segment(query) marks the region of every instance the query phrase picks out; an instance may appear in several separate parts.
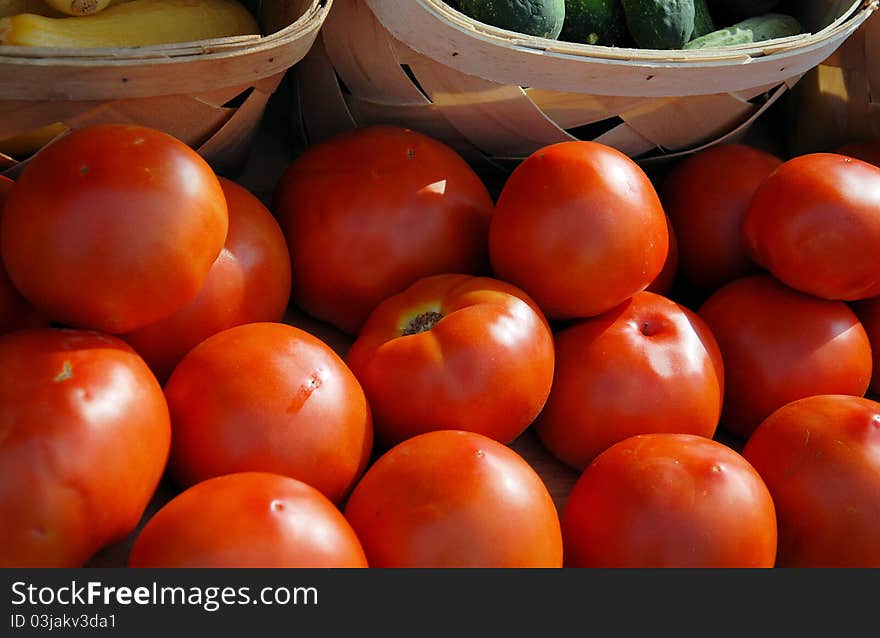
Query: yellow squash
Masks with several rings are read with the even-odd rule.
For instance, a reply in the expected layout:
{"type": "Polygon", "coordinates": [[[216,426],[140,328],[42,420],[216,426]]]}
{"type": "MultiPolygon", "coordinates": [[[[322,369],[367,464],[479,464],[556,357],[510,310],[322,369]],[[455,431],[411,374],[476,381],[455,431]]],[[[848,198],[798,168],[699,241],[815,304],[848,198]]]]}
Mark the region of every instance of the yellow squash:
{"type": "Polygon", "coordinates": [[[29,14],[0,18],[0,44],[9,45],[72,48],[115,47],[131,47],[183,42],[260,33],[259,27],[253,15],[237,0],[132,0],[111,6],[96,14],[79,17],[51,18],[29,14]]]}
{"type": "Polygon", "coordinates": [[[30,13],[50,17],[62,17],[65,15],[53,8],[44,0],[0,0],[0,18],[12,16],[24,13],[30,13]]]}

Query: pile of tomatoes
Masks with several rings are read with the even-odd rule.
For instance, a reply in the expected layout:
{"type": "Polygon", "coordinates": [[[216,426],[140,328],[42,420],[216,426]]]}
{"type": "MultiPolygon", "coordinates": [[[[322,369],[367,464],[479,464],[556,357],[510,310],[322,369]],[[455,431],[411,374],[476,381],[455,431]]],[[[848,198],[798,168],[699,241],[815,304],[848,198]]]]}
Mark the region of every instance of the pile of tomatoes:
{"type": "Polygon", "coordinates": [[[718,146],[691,156],[652,180],[632,159],[600,143],[570,142],[539,149],[511,174],[496,198],[454,150],[422,134],[385,125],[360,129],[313,146],[289,164],[268,207],[239,184],[218,176],[194,151],[168,135],[138,126],[106,125],[79,130],[52,143],[31,161],[17,180],[0,184],[0,566],[83,566],[100,550],[136,533],[127,564],[133,567],[273,566],[278,567],[673,567],[880,566],[880,404],[866,398],[880,343],[880,153],[871,144],[785,160],[743,145],[718,146]],[[541,474],[510,446],[527,433],[580,476],[559,510],[541,474]],[[342,356],[321,338],[284,320],[292,305],[351,339],[342,356]],[[153,514],[144,514],[162,479],[174,485],[177,495],[153,514]]]}

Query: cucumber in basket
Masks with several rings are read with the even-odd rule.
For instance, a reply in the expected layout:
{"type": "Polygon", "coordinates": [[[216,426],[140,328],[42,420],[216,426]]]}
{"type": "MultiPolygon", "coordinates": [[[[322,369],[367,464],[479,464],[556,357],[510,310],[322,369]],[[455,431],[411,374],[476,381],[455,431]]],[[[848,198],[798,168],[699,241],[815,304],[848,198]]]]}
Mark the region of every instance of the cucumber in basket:
{"type": "Polygon", "coordinates": [[[796,35],[803,32],[802,26],[794,17],[784,14],[772,13],[744,20],[729,27],[715,31],[693,40],[685,45],[684,49],[702,49],[747,44],[796,35]]]}
{"type": "Polygon", "coordinates": [[[708,8],[707,0],[694,0],[695,13],[694,20],[694,27],[691,39],[703,36],[716,30],[714,24],[713,19],[708,8]]]}
{"type": "Polygon", "coordinates": [[[555,39],[560,35],[565,17],[565,0],[459,0],[447,3],[459,9],[463,13],[480,22],[519,33],[540,37],[555,39]]]}
{"type": "Polygon", "coordinates": [[[621,0],[630,33],[639,47],[651,49],[680,49],[693,37],[695,10],[694,0],[621,0]]]}
{"type": "Polygon", "coordinates": [[[620,0],[565,0],[565,19],[559,40],[603,46],[618,46],[624,43],[628,38],[626,23],[622,5],[620,0]]]}
{"type": "Polygon", "coordinates": [[[716,7],[736,18],[745,18],[759,16],[770,12],[780,4],[780,0],[711,0],[711,4],[716,7]]]}

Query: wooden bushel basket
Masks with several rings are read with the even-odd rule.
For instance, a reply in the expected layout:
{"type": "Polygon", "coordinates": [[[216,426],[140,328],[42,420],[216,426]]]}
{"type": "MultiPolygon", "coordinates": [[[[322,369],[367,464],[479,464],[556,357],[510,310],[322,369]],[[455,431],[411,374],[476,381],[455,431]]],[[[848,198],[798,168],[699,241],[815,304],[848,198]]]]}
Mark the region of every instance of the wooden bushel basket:
{"type": "Polygon", "coordinates": [[[642,160],[665,159],[737,137],[806,72],[830,56],[862,23],[876,7],[876,0],[799,0],[782,6],[801,20],[810,33],[761,43],[712,50],[662,51],[592,46],[531,37],[477,23],[438,0],[336,0],[319,39],[304,60],[294,69],[298,98],[293,118],[309,143],[359,125],[393,123],[419,130],[449,143],[479,170],[500,173],[543,145],[577,139],[596,140],[642,160]]]}
{"type": "Polygon", "coordinates": [[[816,68],[808,72],[789,97],[786,121],[788,125],[788,145],[792,153],[800,154],[814,152],[831,151],[844,144],[854,141],[880,141],[880,13],[874,15],[831,56],[816,68]],[[822,126],[816,126],[816,122],[822,122],[822,126]]]}
{"type": "MultiPolygon", "coordinates": [[[[168,132],[198,150],[217,170],[234,169],[242,164],[268,101],[287,70],[303,58],[314,42],[332,4],[332,0],[268,0],[245,2],[258,18],[263,35],[246,36],[158,46],[111,49],[59,49],[0,46],[0,141],[58,122],[72,130],[99,123],[137,123],[168,132]]],[[[24,163],[0,153],[0,173],[15,174],[24,163]]]]}

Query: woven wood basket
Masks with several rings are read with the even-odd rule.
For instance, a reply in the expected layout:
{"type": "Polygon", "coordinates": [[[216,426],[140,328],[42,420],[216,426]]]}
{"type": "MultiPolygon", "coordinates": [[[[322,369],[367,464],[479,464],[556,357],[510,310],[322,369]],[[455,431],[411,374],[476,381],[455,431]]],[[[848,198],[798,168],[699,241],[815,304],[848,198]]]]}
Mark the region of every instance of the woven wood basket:
{"type": "Polygon", "coordinates": [[[816,68],[808,72],[788,98],[787,118],[789,151],[794,154],[832,150],[850,141],[880,141],[880,14],[875,14],[830,57],[816,68]]]}
{"type": "MultiPolygon", "coordinates": [[[[301,60],[313,44],[330,9],[333,0],[248,0],[244,2],[259,19],[263,35],[135,48],[108,49],[58,49],[0,46],[0,140],[59,122],[71,130],[99,123],[137,123],[169,132],[199,151],[218,170],[234,169],[242,164],[268,101],[289,68],[301,60]]],[[[25,163],[16,158],[0,154],[0,174],[15,174],[25,163]]]]}
{"type": "Polygon", "coordinates": [[[784,6],[798,16],[811,33],[752,45],[700,51],[658,51],[591,46],[531,37],[477,23],[438,0],[336,0],[317,43],[294,71],[298,97],[293,119],[309,143],[359,125],[392,123],[417,129],[448,142],[480,170],[503,172],[541,146],[578,138],[607,143],[638,159],[669,158],[739,136],[807,71],[823,61],[860,26],[876,6],[876,0],[798,0],[784,6]]]}

